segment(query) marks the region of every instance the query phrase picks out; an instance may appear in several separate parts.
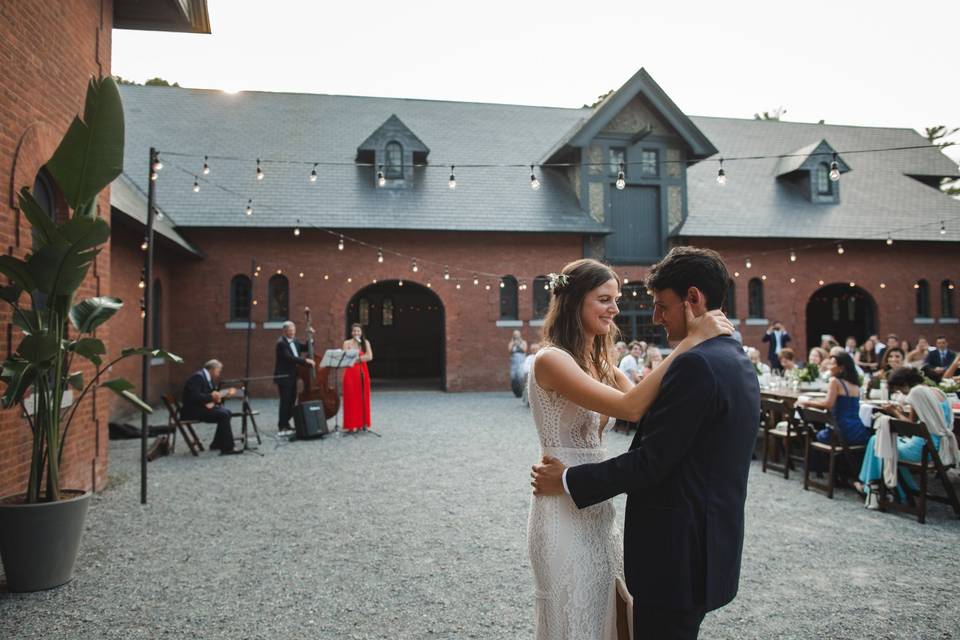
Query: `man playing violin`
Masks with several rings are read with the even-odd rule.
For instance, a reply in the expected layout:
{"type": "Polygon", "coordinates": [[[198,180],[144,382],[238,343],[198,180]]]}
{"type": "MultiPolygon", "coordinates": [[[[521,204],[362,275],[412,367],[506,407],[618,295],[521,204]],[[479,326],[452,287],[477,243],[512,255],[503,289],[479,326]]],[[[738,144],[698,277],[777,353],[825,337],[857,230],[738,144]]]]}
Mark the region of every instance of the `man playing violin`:
{"type": "Polygon", "coordinates": [[[222,406],[223,399],[237,394],[236,388],[218,389],[223,366],[221,362],[212,358],[204,364],[203,368],[190,376],[184,386],[182,397],[181,419],[198,420],[207,423],[215,423],[217,427],[214,439],[209,448],[220,450],[221,455],[241,454],[244,450],[235,448],[231,424],[231,411],[222,406]]]}
{"type": "MultiPolygon", "coordinates": [[[[283,335],[277,340],[274,379],[277,386],[280,402],[278,422],[278,431],[283,434],[290,431],[290,422],[297,397],[297,365],[306,365],[312,367],[316,364],[311,358],[305,357],[308,352],[308,344],[297,342],[296,337],[296,324],[291,321],[285,321],[282,326],[283,335]]],[[[308,332],[312,334],[314,330],[308,326],[308,332]]]]}

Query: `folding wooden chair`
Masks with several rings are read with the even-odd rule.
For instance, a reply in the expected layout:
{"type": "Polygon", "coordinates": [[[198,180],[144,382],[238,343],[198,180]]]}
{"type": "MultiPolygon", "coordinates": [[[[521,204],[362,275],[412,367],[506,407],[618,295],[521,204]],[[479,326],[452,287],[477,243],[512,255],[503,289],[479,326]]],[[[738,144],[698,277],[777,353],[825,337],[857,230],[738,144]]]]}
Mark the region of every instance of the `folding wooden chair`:
{"type": "Polygon", "coordinates": [[[793,444],[803,445],[803,431],[794,418],[794,404],[783,399],[761,396],[761,408],[763,439],[762,472],[766,472],[768,468],[782,473],[785,479],[789,479],[789,471],[793,462],[803,460],[803,456],[793,453],[793,444]],[[782,462],[769,460],[771,448],[781,442],[783,455],[782,462]]]}
{"type": "Polygon", "coordinates": [[[923,423],[916,423],[890,419],[890,429],[891,433],[907,437],[916,436],[925,439],[920,462],[913,462],[898,460],[898,472],[901,467],[919,476],[919,489],[914,500],[913,491],[906,486],[902,487],[908,498],[908,504],[901,504],[887,501],[887,495],[889,491],[884,482],[880,481],[879,509],[883,511],[892,510],[915,514],[922,525],[925,521],[927,501],[930,500],[950,505],[956,515],[960,518],[960,502],[946,470],[947,466],[943,465],[928,429],[923,423]],[[945,496],[934,495],[928,491],[928,476],[932,470],[941,481],[945,491],[945,496]]]}
{"type": "Polygon", "coordinates": [[[856,456],[866,450],[866,445],[850,445],[843,438],[831,413],[827,411],[808,407],[800,407],[801,419],[806,432],[805,437],[804,470],[804,489],[808,490],[810,486],[826,491],[827,497],[833,499],[836,480],[836,460],[840,455],[846,461],[851,471],[855,471],[859,466],[856,456]],[[810,460],[812,451],[819,451],[827,455],[829,459],[827,484],[823,484],[810,478],[810,460]],[[829,443],[823,443],[816,440],[816,433],[827,426],[832,427],[830,431],[831,435],[829,443]]]}
{"type": "Polygon", "coordinates": [[[162,398],[168,412],[168,424],[171,430],[172,435],[171,439],[170,452],[174,452],[176,441],[176,432],[179,431],[183,437],[193,455],[198,456],[200,451],[204,451],[204,447],[194,430],[193,425],[201,421],[198,420],[184,420],[180,418],[181,407],[179,402],[170,394],[164,394],[162,398]]]}

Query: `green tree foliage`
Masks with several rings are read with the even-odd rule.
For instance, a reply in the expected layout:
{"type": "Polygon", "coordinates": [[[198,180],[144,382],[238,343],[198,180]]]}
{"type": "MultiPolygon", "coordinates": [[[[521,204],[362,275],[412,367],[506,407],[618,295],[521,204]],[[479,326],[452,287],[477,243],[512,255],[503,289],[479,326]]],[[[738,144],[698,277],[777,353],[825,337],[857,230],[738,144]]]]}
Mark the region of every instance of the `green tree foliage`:
{"type": "MultiPolygon", "coordinates": [[[[956,145],[956,141],[946,140],[951,136],[960,132],[960,127],[949,128],[943,125],[938,125],[925,128],[925,136],[930,143],[940,149],[941,151],[949,147],[956,145]]],[[[960,180],[948,178],[942,178],[940,187],[943,192],[951,196],[960,196],[960,180]]]]}

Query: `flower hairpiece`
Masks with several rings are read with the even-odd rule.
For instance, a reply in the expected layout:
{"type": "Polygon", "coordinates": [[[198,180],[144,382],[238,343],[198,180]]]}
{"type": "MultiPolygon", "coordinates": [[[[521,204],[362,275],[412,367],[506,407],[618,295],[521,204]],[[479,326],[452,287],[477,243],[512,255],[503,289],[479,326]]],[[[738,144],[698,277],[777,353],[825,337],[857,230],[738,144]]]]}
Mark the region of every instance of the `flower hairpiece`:
{"type": "Polygon", "coordinates": [[[566,274],[549,273],[547,276],[549,280],[548,284],[551,291],[555,294],[569,283],[569,276],[566,274]]]}

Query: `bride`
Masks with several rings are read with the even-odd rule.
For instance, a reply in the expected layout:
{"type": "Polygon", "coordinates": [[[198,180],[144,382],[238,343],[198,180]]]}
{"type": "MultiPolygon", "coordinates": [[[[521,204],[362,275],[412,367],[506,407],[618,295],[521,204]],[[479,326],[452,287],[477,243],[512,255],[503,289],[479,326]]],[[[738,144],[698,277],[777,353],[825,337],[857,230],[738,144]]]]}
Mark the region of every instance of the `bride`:
{"type": "MultiPolygon", "coordinates": [[[[603,432],[617,418],[637,422],[655,400],[664,373],[677,355],[710,338],[734,331],[724,314],[716,310],[696,319],[687,305],[688,336],[678,344],[669,357],[634,387],[612,360],[621,280],[608,266],[588,258],[567,264],[559,275],[551,275],[552,295],[543,328],[544,347],[536,355],[529,377],[529,397],[543,455],[555,458],[570,466],[606,460],[606,450],[601,447],[603,432]]],[[[612,503],[606,502],[578,510],[569,496],[532,496],[528,525],[528,547],[536,589],[535,618],[537,640],[616,640],[615,580],[623,575],[622,544],[612,503]]]]}

